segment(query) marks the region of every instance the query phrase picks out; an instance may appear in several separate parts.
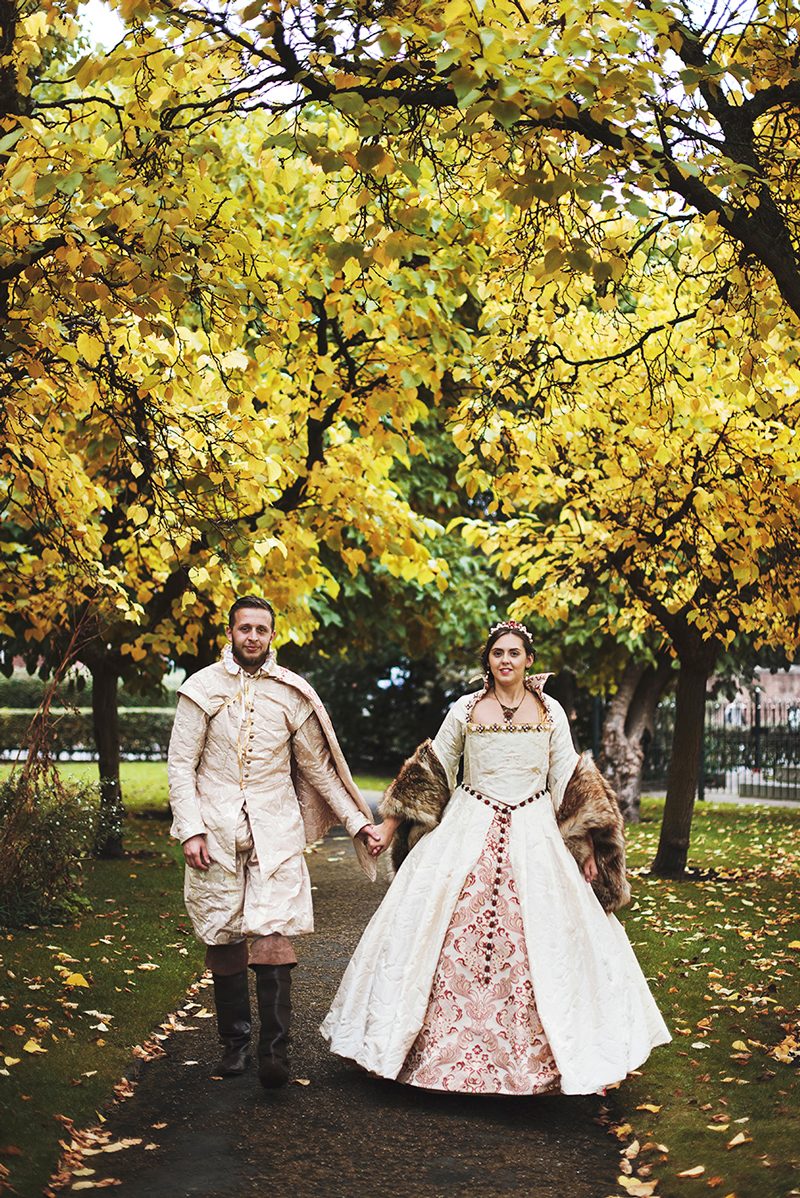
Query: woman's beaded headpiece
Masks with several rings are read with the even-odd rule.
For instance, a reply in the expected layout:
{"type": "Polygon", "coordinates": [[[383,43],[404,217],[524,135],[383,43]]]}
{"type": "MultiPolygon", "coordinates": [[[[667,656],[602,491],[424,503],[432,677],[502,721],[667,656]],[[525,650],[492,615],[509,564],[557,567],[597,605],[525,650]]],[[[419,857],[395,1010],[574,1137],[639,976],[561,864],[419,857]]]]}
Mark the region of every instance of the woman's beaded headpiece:
{"type": "Polygon", "coordinates": [[[514,620],[505,620],[497,623],[490,628],[489,633],[491,635],[500,630],[510,632],[523,634],[531,641],[532,637],[525,625],[514,620]]]}

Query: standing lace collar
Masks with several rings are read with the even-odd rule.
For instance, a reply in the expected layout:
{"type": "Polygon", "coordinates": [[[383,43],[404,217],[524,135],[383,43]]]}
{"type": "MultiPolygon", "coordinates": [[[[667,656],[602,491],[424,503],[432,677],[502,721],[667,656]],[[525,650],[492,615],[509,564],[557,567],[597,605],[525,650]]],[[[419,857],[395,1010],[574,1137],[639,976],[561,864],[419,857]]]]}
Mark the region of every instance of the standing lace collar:
{"type": "Polygon", "coordinates": [[[225,669],[230,675],[235,676],[241,674],[249,678],[253,678],[272,675],[276,664],[276,657],[274,652],[270,651],[267,657],[262,665],[254,675],[247,674],[235,659],[230,645],[226,645],[223,651],[221,660],[225,669]]]}

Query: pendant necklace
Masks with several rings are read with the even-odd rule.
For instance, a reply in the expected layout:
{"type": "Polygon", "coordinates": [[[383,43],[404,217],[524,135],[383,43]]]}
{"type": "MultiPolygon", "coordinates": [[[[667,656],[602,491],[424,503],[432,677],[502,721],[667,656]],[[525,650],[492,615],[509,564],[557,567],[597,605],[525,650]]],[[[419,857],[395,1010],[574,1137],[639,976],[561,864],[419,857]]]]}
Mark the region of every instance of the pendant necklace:
{"type": "Polygon", "coordinates": [[[523,693],[522,699],[518,702],[516,706],[511,707],[504,704],[498,698],[498,702],[501,708],[502,713],[506,723],[511,723],[513,716],[523,703],[525,698],[525,693],[523,693]]]}

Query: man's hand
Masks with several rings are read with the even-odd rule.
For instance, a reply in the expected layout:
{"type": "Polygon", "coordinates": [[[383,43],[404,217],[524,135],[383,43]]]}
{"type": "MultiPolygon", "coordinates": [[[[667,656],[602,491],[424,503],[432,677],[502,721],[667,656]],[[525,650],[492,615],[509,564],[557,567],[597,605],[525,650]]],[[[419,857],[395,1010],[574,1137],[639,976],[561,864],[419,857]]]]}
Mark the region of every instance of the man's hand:
{"type": "Polygon", "coordinates": [[[583,864],[583,875],[588,884],[592,884],[597,878],[599,873],[593,849],[583,864]]]}
{"type": "Polygon", "coordinates": [[[188,838],[182,845],[186,862],[190,867],[205,870],[209,868],[211,860],[207,847],[205,833],[188,838]]]}
{"type": "Polygon", "coordinates": [[[368,849],[371,855],[378,856],[381,850],[379,846],[380,842],[380,835],[379,828],[372,824],[365,824],[359,831],[356,836],[368,849]]]}

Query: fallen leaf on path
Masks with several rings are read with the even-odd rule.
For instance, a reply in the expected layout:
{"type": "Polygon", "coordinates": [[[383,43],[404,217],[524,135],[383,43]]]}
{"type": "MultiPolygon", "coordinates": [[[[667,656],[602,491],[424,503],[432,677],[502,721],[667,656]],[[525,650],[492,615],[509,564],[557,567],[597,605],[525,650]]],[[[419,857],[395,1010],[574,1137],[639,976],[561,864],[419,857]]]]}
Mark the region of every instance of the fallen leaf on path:
{"type": "Polygon", "coordinates": [[[74,1191],[92,1188],[105,1188],[120,1185],[122,1180],[115,1178],[104,1178],[97,1180],[83,1180],[76,1183],[69,1188],[74,1191]]]}
{"type": "Polygon", "coordinates": [[[137,967],[137,969],[145,971],[156,970],[160,967],[156,964],[151,962],[140,963],[137,967]]]}
{"type": "Polygon", "coordinates": [[[294,1083],[303,1086],[307,1086],[311,1084],[311,1079],[299,1078],[294,1079],[294,1083]]]}
{"type": "Polygon", "coordinates": [[[726,1148],[731,1149],[739,1146],[745,1143],[752,1142],[752,1138],[743,1132],[739,1132],[727,1143],[726,1148]]]}
{"type": "Polygon", "coordinates": [[[620,1175],[617,1179],[617,1184],[632,1198],[651,1198],[657,1186],[657,1182],[646,1182],[636,1178],[620,1175]]]}
{"type": "Polygon", "coordinates": [[[637,1106],[636,1110],[645,1110],[652,1113],[658,1113],[662,1109],[660,1105],[645,1103],[637,1106]]]}
{"type": "Polygon", "coordinates": [[[42,1054],[47,1052],[47,1049],[42,1047],[38,1042],[33,1039],[29,1039],[23,1046],[23,1051],[33,1054],[42,1054]]]}
{"type": "Polygon", "coordinates": [[[701,1176],[705,1171],[705,1167],[701,1165],[689,1169],[678,1172],[675,1176],[682,1177],[687,1177],[692,1178],[701,1176]]]}

